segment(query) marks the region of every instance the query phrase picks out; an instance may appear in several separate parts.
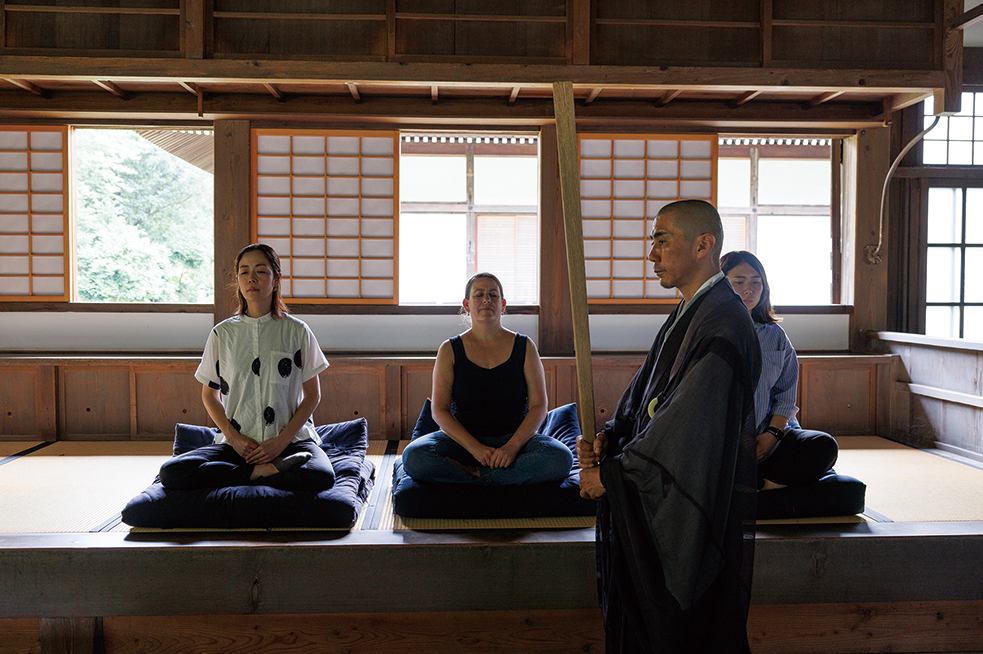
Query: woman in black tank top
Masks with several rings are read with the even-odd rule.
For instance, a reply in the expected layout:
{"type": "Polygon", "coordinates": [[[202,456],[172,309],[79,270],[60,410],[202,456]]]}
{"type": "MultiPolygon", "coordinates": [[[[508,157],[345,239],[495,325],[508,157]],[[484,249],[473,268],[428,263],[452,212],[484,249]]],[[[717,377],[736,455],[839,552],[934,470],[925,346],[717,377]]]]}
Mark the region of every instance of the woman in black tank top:
{"type": "Polygon", "coordinates": [[[500,322],[506,305],[500,281],[489,273],[478,273],[468,281],[462,307],[471,320],[471,329],[442,343],[438,351],[433,374],[432,413],[441,430],[415,440],[408,445],[403,455],[404,470],[417,481],[446,483],[526,484],[562,481],[569,475],[574,460],[569,449],[555,439],[536,433],[546,416],[547,397],[543,366],[534,343],[528,337],[506,330],[500,322]]]}

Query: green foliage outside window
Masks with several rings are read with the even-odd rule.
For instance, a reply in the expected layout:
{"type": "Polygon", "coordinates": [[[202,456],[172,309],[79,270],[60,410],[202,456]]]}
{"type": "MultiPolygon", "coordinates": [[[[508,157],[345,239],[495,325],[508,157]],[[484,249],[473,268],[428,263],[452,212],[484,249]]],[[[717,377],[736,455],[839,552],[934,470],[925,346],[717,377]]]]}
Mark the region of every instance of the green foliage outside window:
{"type": "Polygon", "coordinates": [[[92,302],[213,303],[213,175],[173,155],[129,130],[76,129],[74,142],[75,232],[78,300],[92,302]]]}

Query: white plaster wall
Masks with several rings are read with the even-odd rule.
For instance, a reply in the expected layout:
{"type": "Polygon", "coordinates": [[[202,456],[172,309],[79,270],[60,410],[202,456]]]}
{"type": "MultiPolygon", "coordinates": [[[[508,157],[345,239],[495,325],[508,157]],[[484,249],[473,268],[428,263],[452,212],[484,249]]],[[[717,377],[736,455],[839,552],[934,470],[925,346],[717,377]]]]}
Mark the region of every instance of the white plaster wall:
{"type": "MultiPolygon", "coordinates": [[[[592,351],[611,352],[634,352],[648,350],[662,325],[668,317],[667,315],[590,315],[589,319],[592,351]]],[[[849,314],[839,314],[799,315],[785,315],[782,325],[795,348],[802,351],[844,351],[849,349],[849,314]]]]}
{"type": "MultiPolygon", "coordinates": [[[[212,325],[212,314],[0,312],[0,351],[72,352],[199,352],[212,325]]],[[[415,352],[432,354],[443,340],[462,331],[464,326],[457,315],[297,315],[311,326],[326,352],[415,352]]],[[[590,320],[592,350],[607,352],[636,352],[648,350],[666,315],[591,315],[590,320]]],[[[845,314],[787,315],[783,325],[796,348],[805,351],[840,351],[848,349],[849,315],[845,314]]],[[[507,315],[503,321],[507,327],[535,337],[538,330],[538,315],[507,315]]]]}

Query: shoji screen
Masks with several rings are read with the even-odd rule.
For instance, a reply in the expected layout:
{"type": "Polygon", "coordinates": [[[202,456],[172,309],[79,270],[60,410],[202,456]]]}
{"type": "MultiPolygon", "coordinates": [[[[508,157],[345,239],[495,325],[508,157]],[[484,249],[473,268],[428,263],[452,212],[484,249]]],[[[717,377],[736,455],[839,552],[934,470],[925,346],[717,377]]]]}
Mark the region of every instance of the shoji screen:
{"type": "Polygon", "coordinates": [[[391,131],[341,132],[335,131],[254,129],[253,134],[253,237],[274,247],[283,260],[283,295],[294,303],[359,303],[398,304],[397,262],[398,250],[398,163],[397,132],[391,131]]]}
{"type": "Polygon", "coordinates": [[[647,260],[649,244],[647,238],[654,218],[663,206],[678,199],[701,199],[714,202],[716,194],[717,135],[632,135],[586,134],[579,138],[582,211],[588,298],[591,303],[651,303],[668,301],[676,297],[675,289],[662,289],[647,260]]]}
{"type": "Polygon", "coordinates": [[[0,126],[0,300],[15,301],[68,301],[70,293],[67,203],[66,127],[0,126]]]}

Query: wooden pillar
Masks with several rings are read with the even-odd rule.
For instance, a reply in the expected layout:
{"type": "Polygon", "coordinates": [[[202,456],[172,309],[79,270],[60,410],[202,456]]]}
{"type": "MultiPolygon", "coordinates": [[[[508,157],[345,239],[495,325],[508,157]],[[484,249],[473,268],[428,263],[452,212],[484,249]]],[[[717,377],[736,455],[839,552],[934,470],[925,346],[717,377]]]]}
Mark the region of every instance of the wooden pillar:
{"type": "Polygon", "coordinates": [[[586,65],[590,63],[591,21],[592,9],[592,0],[573,0],[570,4],[569,29],[570,48],[569,63],[576,65],[586,65]]]}
{"type": "Polygon", "coordinates": [[[250,208],[251,192],[250,147],[251,143],[249,122],[242,120],[215,120],[214,150],[215,171],[214,178],[214,286],[214,320],[216,324],[233,314],[237,307],[235,296],[231,289],[235,281],[233,270],[236,253],[250,241],[250,208]]]}
{"type": "MultiPolygon", "coordinates": [[[[954,113],[960,111],[963,80],[963,30],[953,30],[945,29],[943,39],[944,98],[942,104],[945,112],[954,113]]],[[[964,12],[964,0],[944,0],[941,4],[943,13],[942,25],[947,27],[964,12]]]]}
{"type": "Polygon", "coordinates": [[[842,266],[843,302],[854,305],[851,319],[850,352],[864,352],[866,347],[865,331],[887,329],[889,322],[888,314],[889,246],[892,207],[887,206],[883,224],[883,236],[878,263],[870,262],[869,257],[879,238],[881,190],[890,164],[890,127],[862,129],[857,135],[844,140],[844,206],[842,266]]]}
{"type": "Polygon", "coordinates": [[[183,57],[194,59],[201,59],[205,57],[207,38],[206,34],[211,25],[211,10],[212,0],[183,0],[181,12],[181,45],[183,57]]]}
{"type": "Polygon", "coordinates": [[[74,618],[40,618],[40,642],[42,654],[92,654],[97,651],[98,625],[98,619],[93,617],[78,617],[74,618]]]}
{"type": "Polygon", "coordinates": [[[554,109],[561,195],[573,334],[575,347],[578,396],[578,412],[580,416],[582,435],[592,441],[595,433],[595,417],[591,349],[589,331],[580,192],[579,161],[572,82],[554,82],[553,87],[554,109]]]}
{"type": "Polygon", "coordinates": [[[541,354],[545,356],[571,356],[575,353],[568,278],[561,193],[560,189],[556,129],[553,124],[542,127],[540,138],[540,175],[541,202],[540,206],[541,226],[540,240],[541,246],[539,336],[538,343],[541,354]]]}

